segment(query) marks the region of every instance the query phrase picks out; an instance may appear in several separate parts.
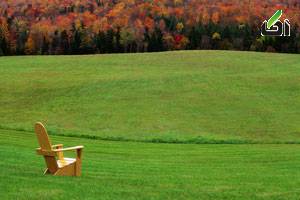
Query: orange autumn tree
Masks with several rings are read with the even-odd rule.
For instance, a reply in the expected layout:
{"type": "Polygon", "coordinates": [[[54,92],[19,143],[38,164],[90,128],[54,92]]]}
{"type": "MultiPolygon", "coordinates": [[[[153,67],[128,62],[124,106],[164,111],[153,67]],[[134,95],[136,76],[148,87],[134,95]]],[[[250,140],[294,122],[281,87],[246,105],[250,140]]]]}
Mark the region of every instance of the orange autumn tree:
{"type": "Polygon", "coordinates": [[[259,35],[258,30],[262,21],[271,15],[277,9],[284,9],[284,16],[292,21],[293,31],[292,38],[285,42],[279,41],[280,45],[275,45],[279,48],[284,47],[286,52],[298,52],[300,11],[300,2],[296,0],[283,1],[279,0],[266,1],[256,0],[243,1],[233,0],[220,1],[216,0],[116,0],[47,0],[11,0],[9,1],[1,1],[0,14],[0,54],[62,54],[69,53],[73,54],[89,52],[94,53],[101,52],[105,53],[135,51],[151,51],[181,49],[203,49],[212,48],[214,41],[211,36],[216,32],[222,34],[220,44],[234,48],[248,50],[253,49],[266,50],[266,48],[249,48],[257,45],[256,39],[259,35]],[[245,29],[239,29],[239,25],[244,25],[245,29]],[[240,40],[233,40],[234,36],[240,40]],[[156,46],[160,48],[151,48],[156,46]]]}
{"type": "Polygon", "coordinates": [[[29,36],[25,44],[25,54],[30,55],[34,54],[36,50],[35,47],[35,43],[32,37],[32,35],[29,35],[29,36]]]}

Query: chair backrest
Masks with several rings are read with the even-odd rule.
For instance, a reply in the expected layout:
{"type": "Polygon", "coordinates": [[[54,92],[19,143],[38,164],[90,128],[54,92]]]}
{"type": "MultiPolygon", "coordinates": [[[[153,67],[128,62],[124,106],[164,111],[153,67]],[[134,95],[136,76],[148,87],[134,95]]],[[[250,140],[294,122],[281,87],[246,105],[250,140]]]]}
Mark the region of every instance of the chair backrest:
{"type": "Polygon", "coordinates": [[[37,136],[39,144],[41,148],[41,149],[46,150],[51,150],[52,148],[52,147],[49,137],[45,128],[43,124],[39,122],[38,121],[35,125],[35,132],[37,136]]]}
{"type": "MultiPolygon", "coordinates": [[[[52,150],[52,146],[48,135],[46,129],[42,123],[38,122],[35,125],[35,132],[37,136],[38,140],[41,150],[51,151],[52,150]]],[[[53,174],[57,171],[58,167],[57,163],[56,158],[57,157],[53,156],[44,155],[44,158],[47,166],[47,170],[51,173],[53,174]]]]}

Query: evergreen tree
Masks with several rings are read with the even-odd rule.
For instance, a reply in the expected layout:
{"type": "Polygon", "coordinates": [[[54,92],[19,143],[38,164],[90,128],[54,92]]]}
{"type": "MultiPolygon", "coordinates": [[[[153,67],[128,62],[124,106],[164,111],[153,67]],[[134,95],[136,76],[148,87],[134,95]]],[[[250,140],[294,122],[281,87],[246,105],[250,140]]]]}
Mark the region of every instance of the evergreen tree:
{"type": "Polygon", "coordinates": [[[188,37],[190,42],[188,48],[189,49],[197,49],[199,46],[201,39],[201,35],[197,32],[195,27],[192,27],[191,31],[189,32],[188,37]]]}
{"type": "Polygon", "coordinates": [[[105,36],[105,43],[106,45],[105,44],[106,52],[109,53],[113,53],[114,51],[114,33],[112,29],[108,30],[105,36]]]}
{"type": "Polygon", "coordinates": [[[58,54],[62,53],[60,50],[60,44],[59,46],[60,42],[60,38],[58,32],[58,31],[57,29],[54,33],[53,39],[51,45],[51,54],[58,54]]]}
{"type": "Polygon", "coordinates": [[[115,39],[116,43],[115,52],[120,53],[124,51],[120,41],[121,39],[120,30],[120,26],[119,28],[118,26],[117,31],[115,34],[115,39]]]}
{"type": "Polygon", "coordinates": [[[150,37],[149,36],[147,32],[147,36],[146,34],[148,41],[149,39],[148,44],[148,51],[151,52],[164,51],[163,39],[163,35],[160,29],[159,28],[155,28],[154,32],[152,33],[150,37]]]}
{"type": "Polygon", "coordinates": [[[73,32],[73,38],[72,36],[70,44],[71,48],[71,53],[74,54],[80,54],[81,39],[81,35],[80,31],[74,28],[72,32],[73,32]]]}
{"type": "Polygon", "coordinates": [[[60,47],[63,53],[64,54],[68,54],[70,53],[70,49],[69,38],[66,30],[65,30],[61,32],[60,39],[60,47]]]}
{"type": "Polygon", "coordinates": [[[105,33],[100,31],[99,31],[96,37],[96,46],[97,48],[100,53],[106,53],[106,49],[105,48],[106,44],[105,44],[106,42],[105,37],[105,33]]]}
{"type": "Polygon", "coordinates": [[[93,38],[92,38],[87,30],[83,30],[81,33],[81,37],[80,50],[80,54],[90,54],[95,52],[95,46],[93,42],[93,38]]]}
{"type": "Polygon", "coordinates": [[[43,37],[42,52],[41,51],[42,55],[46,55],[49,54],[49,43],[45,36],[43,37]]]}

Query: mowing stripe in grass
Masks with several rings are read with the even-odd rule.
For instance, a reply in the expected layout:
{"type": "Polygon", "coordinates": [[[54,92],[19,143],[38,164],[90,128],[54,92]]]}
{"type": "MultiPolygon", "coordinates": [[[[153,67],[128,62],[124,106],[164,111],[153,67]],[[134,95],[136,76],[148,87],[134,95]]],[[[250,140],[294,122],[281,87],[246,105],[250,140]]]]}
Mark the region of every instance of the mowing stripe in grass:
{"type": "MultiPolygon", "coordinates": [[[[68,133],[67,134],[63,133],[55,133],[51,131],[48,132],[49,135],[60,136],[68,137],[81,138],[95,140],[111,141],[130,142],[136,142],[151,143],[155,143],[176,144],[300,144],[300,141],[279,141],[267,142],[261,141],[239,140],[222,140],[210,139],[199,137],[192,139],[186,140],[168,139],[170,140],[160,138],[156,138],[148,140],[137,140],[119,137],[103,137],[95,135],[85,135],[78,133],[74,134],[68,133]]],[[[4,130],[19,131],[28,133],[32,133],[32,130],[28,130],[20,128],[13,128],[2,126],[0,124],[0,130],[4,130]]]]}

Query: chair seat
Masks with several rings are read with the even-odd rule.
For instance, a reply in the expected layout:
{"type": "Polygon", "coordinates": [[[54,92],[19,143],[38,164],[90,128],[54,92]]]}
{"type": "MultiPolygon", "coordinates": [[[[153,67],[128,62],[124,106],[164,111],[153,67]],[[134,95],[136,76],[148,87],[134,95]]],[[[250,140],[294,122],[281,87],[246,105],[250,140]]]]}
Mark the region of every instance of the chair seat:
{"type": "Polygon", "coordinates": [[[76,162],[76,159],[70,158],[64,158],[64,160],[57,160],[57,164],[59,168],[61,168],[65,166],[73,163],[76,162]]]}

